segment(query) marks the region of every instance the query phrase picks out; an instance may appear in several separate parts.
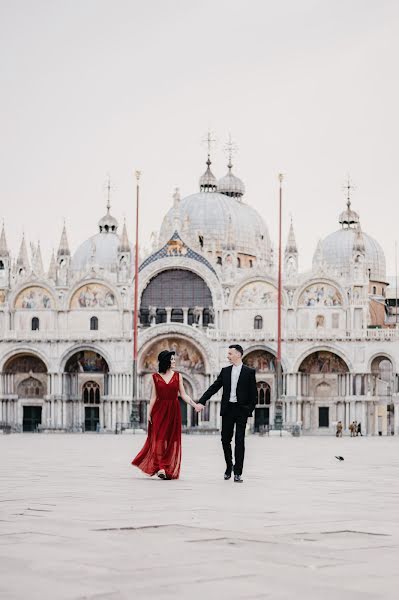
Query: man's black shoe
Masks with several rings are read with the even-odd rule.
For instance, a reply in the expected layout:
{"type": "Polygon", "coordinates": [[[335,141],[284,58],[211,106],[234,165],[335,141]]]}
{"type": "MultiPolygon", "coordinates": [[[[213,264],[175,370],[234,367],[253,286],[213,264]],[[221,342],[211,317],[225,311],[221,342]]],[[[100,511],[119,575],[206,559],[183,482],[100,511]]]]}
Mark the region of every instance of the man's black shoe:
{"type": "Polygon", "coordinates": [[[241,483],[243,482],[243,480],[240,475],[235,474],[234,477],[234,482],[241,483]]]}
{"type": "Polygon", "coordinates": [[[224,480],[229,480],[231,477],[232,472],[232,468],[227,468],[224,474],[224,480]]]}

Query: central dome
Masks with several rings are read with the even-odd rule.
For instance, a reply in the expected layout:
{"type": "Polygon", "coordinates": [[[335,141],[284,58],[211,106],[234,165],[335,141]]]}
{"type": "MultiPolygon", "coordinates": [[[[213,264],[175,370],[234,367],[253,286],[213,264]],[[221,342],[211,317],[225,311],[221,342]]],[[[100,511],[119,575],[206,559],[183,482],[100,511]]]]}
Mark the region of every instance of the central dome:
{"type": "Polygon", "coordinates": [[[234,197],[230,197],[218,192],[200,192],[188,196],[180,201],[178,207],[172,207],[168,212],[163,221],[160,232],[161,243],[166,243],[174,233],[176,216],[182,225],[182,237],[188,236],[197,245],[203,245],[204,249],[211,250],[214,246],[217,251],[221,250],[229,238],[233,241],[235,250],[241,253],[259,257],[270,257],[270,238],[266,224],[256,210],[234,197]],[[198,241],[201,236],[202,244],[198,241]]]}

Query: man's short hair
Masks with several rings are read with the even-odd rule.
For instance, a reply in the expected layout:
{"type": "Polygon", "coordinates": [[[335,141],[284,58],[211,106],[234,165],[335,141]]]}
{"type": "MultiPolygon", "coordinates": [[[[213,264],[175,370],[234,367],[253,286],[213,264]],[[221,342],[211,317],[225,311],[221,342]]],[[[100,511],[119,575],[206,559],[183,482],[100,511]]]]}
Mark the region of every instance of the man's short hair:
{"type": "Polygon", "coordinates": [[[233,348],[237,350],[243,357],[244,351],[241,345],[237,344],[233,344],[229,346],[229,348],[233,348]]]}

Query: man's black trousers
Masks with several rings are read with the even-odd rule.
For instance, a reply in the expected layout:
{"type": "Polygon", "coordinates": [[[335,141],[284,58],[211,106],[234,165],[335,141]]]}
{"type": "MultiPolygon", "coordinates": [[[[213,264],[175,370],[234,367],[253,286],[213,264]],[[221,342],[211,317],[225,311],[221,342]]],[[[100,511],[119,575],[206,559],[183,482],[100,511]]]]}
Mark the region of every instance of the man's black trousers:
{"type": "Polygon", "coordinates": [[[235,426],[235,450],[234,473],[241,476],[243,468],[245,449],[245,435],[246,425],[248,417],[246,413],[246,409],[236,403],[229,403],[224,412],[222,419],[222,425],[221,436],[227,469],[231,469],[233,464],[231,445],[235,426]]]}

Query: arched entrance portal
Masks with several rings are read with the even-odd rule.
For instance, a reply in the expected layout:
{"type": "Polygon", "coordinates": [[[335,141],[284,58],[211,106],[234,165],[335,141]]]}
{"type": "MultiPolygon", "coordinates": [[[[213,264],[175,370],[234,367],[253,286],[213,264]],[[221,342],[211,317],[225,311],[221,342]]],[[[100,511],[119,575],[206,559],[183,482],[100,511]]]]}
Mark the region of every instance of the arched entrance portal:
{"type": "MultiPolygon", "coordinates": [[[[19,406],[22,407],[22,413],[11,415],[9,421],[14,423],[20,427],[22,422],[22,430],[25,432],[34,432],[45,421],[44,408],[44,397],[47,392],[47,368],[45,364],[38,356],[25,353],[12,356],[5,365],[3,370],[5,382],[6,393],[17,394],[19,401],[19,406]]],[[[11,402],[9,408],[9,412],[16,411],[17,406],[15,402],[11,402]]]]}
{"type": "Polygon", "coordinates": [[[329,429],[330,425],[339,420],[344,421],[345,415],[339,414],[337,409],[340,398],[339,382],[342,375],[349,372],[348,367],[342,358],[330,351],[316,351],[305,358],[300,365],[299,370],[304,376],[302,395],[310,397],[313,403],[305,400],[303,406],[303,426],[304,430],[324,429],[329,429]]]}
{"type": "Polygon", "coordinates": [[[379,435],[393,435],[394,431],[394,405],[392,401],[392,395],[395,391],[395,382],[393,365],[390,359],[384,356],[376,356],[371,363],[372,395],[378,398],[378,406],[376,406],[378,423],[377,424],[379,435]]]}
{"type": "Polygon", "coordinates": [[[249,352],[243,359],[244,364],[255,369],[257,378],[257,390],[258,394],[257,403],[254,413],[254,432],[261,432],[272,425],[280,425],[282,422],[282,406],[276,406],[274,401],[275,389],[275,376],[276,370],[275,365],[276,357],[270,352],[266,350],[260,349],[249,352]]]}
{"type": "Polygon", "coordinates": [[[109,418],[105,414],[102,399],[108,392],[108,364],[101,354],[92,350],[82,350],[72,355],[68,360],[65,366],[65,392],[70,400],[68,404],[71,409],[67,421],[74,427],[78,427],[87,432],[97,431],[101,426],[109,426],[109,418]]]}

